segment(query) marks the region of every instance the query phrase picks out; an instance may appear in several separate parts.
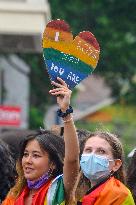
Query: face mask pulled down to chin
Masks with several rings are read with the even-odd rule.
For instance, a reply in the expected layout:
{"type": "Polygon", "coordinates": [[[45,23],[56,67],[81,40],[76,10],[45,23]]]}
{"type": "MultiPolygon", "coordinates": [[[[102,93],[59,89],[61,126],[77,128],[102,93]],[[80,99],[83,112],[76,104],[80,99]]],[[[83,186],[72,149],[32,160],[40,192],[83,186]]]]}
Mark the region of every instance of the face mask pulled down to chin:
{"type": "Polygon", "coordinates": [[[113,161],[114,160],[110,160],[105,156],[103,156],[94,154],[90,153],[92,154],[82,154],[80,162],[81,169],[84,175],[92,182],[97,182],[101,180],[99,179],[102,179],[110,175],[109,165],[109,161],[113,161]]]}

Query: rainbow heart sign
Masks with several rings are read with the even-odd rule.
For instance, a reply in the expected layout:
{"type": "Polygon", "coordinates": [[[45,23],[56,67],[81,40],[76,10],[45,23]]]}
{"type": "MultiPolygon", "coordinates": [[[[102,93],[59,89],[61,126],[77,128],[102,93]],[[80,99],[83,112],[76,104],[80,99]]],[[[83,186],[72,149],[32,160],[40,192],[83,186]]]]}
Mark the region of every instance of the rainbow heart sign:
{"type": "Polygon", "coordinates": [[[100,49],[99,44],[96,39],[94,35],[91,32],[87,31],[80,32],[73,40],[73,36],[70,30],[70,26],[63,20],[53,20],[48,23],[44,31],[43,38],[42,47],[43,45],[43,53],[45,64],[51,80],[56,81],[58,77],[62,78],[67,84],[71,90],[73,88],[77,85],[84,79],[90,75],[91,75],[94,70],[95,69],[99,59],[100,49]]]}

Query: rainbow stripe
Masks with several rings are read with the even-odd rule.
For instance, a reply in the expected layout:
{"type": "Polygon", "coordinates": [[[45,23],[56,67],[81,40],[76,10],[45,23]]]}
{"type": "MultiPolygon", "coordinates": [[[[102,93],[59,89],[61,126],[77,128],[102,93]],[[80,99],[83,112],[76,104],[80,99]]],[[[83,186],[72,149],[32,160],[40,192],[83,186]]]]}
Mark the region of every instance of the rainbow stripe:
{"type": "Polygon", "coordinates": [[[46,197],[44,203],[44,205],[65,205],[65,199],[64,188],[63,179],[63,175],[60,175],[54,179],[50,186],[46,197]]]}
{"type": "Polygon", "coordinates": [[[57,50],[49,48],[45,49],[44,50],[44,56],[48,68],[48,72],[51,77],[51,80],[55,81],[56,79],[56,72],[58,77],[62,78],[63,75],[63,80],[68,84],[70,89],[74,87],[78,84],[85,78],[92,73],[94,69],[92,68],[88,65],[73,56],[69,54],[66,54],[57,50]]]}

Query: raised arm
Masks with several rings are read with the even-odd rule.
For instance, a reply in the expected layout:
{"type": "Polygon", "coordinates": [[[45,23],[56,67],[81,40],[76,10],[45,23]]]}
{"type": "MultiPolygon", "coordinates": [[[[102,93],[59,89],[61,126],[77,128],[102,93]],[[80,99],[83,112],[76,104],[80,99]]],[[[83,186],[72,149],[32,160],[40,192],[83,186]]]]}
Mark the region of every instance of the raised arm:
{"type": "MultiPolygon", "coordinates": [[[[65,151],[64,166],[63,170],[64,180],[64,184],[66,195],[67,198],[69,199],[71,193],[72,193],[77,177],[79,170],[79,145],[75,127],[74,122],[72,116],[72,114],[68,114],[67,116],[63,118],[64,126],[64,131],[65,151]]],[[[60,83],[52,82],[52,84],[58,87],[49,91],[51,95],[53,95],[57,97],[57,102],[62,112],[65,113],[68,108],[69,108],[72,91],[68,89],[67,85],[66,84],[62,79],[58,78],[58,82],[60,83]]]]}

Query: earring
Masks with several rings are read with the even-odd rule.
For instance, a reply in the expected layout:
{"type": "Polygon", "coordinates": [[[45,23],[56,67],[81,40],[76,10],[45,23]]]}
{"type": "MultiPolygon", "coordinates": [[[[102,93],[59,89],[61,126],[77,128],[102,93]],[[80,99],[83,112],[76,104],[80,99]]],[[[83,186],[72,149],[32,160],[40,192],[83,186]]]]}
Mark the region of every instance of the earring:
{"type": "Polygon", "coordinates": [[[48,171],[48,173],[49,179],[51,177],[53,173],[53,169],[50,167],[48,171]]]}
{"type": "Polygon", "coordinates": [[[113,176],[114,175],[114,171],[112,169],[110,172],[110,176],[113,176]]]}

